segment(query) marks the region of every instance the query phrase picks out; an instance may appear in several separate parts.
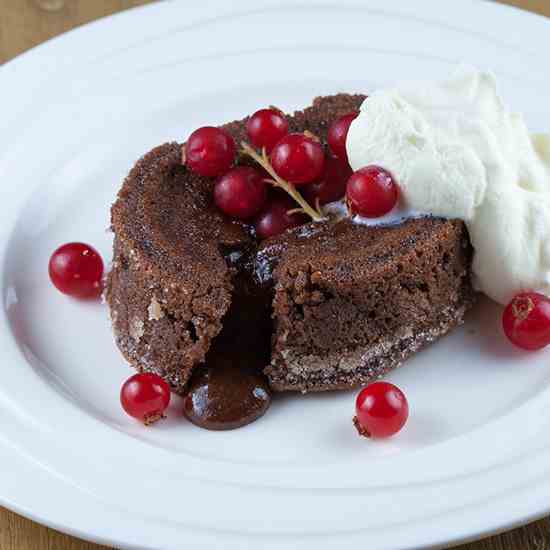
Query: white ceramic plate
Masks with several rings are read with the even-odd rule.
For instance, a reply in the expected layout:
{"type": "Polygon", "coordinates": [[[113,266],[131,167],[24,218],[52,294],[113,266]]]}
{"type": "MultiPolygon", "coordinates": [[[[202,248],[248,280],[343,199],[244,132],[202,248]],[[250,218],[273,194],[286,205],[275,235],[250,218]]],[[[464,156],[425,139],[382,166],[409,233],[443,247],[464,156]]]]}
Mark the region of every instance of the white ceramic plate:
{"type": "Polygon", "coordinates": [[[354,393],[278,398],[263,420],[235,432],[213,433],[197,429],[180,417],[181,402],[174,403],[169,419],[149,430],[124,415],[117,400],[120,384],[131,373],[114,346],[104,306],[77,303],[57,293],[47,280],[47,261],[54,247],[71,239],[91,242],[110,258],[109,207],[124,175],[140,155],[162,141],[183,140],[195,126],[237,119],[271,102],[287,109],[302,107],[316,95],[340,91],[365,91],[409,77],[445,76],[459,60],[495,70],[510,103],[525,111],[532,130],[548,129],[550,77],[546,71],[550,37],[549,21],[489,3],[471,2],[360,0],[331,1],[242,0],[237,3],[207,0],[200,2],[169,2],[127,12],[71,32],[1,67],[0,190],[0,246],[3,302],[0,337],[0,503],[39,521],[88,539],[138,548],[179,548],[410,549],[456,542],[514,526],[550,511],[550,353],[525,354],[513,351],[499,332],[499,308],[484,302],[465,325],[390,376],[408,394],[412,417],[400,436],[380,443],[358,439],[351,425],[354,393]]]}

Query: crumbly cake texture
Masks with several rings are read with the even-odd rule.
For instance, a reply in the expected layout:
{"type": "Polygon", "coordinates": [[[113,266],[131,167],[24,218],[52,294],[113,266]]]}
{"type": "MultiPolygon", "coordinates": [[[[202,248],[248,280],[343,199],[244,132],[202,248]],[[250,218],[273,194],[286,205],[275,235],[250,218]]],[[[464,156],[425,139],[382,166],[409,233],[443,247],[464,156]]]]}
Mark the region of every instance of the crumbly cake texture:
{"type": "MultiPolygon", "coordinates": [[[[309,224],[258,244],[245,224],[228,220],[212,205],[212,180],[195,175],[181,165],[181,144],[169,143],[156,148],[139,160],[127,177],[112,209],[112,228],[115,234],[113,267],[108,277],[106,296],[117,344],[125,357],[138,370],[156,372],[166,379],[175,391],[183,394],[194,367],[204,362],[214,339],[221,331],[231,305],[238,310],[242,301],[242,317],[272,333],[271,363],[265,370],[273,390],[319,391],[355,387],[384,374],[427,343],[433,341],[459,323],[475,297],[470,284],[471,248],[463,222],[426,218],[408,221],[391,227],[369,227],[352,223],[349,219],[309,224]]],[[[332,120],[359,107],[365,96],[340,94],[316,99],[312,106],[289,117],[290,131],[310,130],[324,140],[332,120]]],[[[246,119],[223,126],[239,141],[245,138],[246,119]]],[[[246,322],[240,337],[246,346],[246,322]]]]}
{"type": "Polygon", "coordinates": [[[140,370],[156,372],[166,379],[175,391],[183,392],[194,366],[204,361],[213,338],[222,330],[222,319],[229,308],[233,289],[231,271],[219,250],[225,246],[238,248],[252,241],[244,226],[227,221],[211,204],[211,182],[192,175],[181,166],[181,146],[174,143],[158,147],[143,157],[128,175],[112,209],[112,227],[115,235],[113,267],[109,275],[106,294],[117,344],[128,361],[140,370]]]}
{"type": "Polygon", "coordinates": [[[307,226],[293,231],[283,238],[266,244],[257,256],[257,269],[262,278],[271,272],[275,282],[273,306],[275,322],[271,363],[266,370],[272,389],[279,390],[320,391],[361,386],[398,366],[410,355],[428,343],[434,341],[462,321],[465,312],[473,301],[469,272],[471,251],[466,231],[462,222],[431,219],[409,220],[396,226],[365,228],[346,219],[333,226],[307,226]]]}

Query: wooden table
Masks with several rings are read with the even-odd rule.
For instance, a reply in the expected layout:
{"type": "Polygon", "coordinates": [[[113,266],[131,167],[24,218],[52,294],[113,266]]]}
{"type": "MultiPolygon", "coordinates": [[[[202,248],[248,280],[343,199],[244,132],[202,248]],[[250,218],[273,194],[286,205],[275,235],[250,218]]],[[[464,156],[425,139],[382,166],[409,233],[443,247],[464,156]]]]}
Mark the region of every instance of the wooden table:
{"type": "MultiPolygon", "coordinates": [[[[93,20],[131,7],[150,3],[152,0],[0,0],[0,64],[20,53],[56,35],[93,20]]],[[[0,550],[101,550],[105,548],[73,538],[42,526],[21,517],[7,510],[0,508],[0,550]]],[[[550,550],[550,518],[519,529],[475,543],[460,546],[460,550],[550,550]]],[[[506,0],[507,3],[550,16],[550,0],[506,0]]]]}

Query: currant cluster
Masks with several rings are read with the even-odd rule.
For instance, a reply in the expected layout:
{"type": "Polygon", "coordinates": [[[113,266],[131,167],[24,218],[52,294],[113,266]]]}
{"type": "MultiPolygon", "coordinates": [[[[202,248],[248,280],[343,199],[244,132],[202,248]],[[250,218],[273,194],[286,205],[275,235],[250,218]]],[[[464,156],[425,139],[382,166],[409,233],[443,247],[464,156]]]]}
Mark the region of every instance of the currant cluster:
{"type": "Polygon", "coordinates": [[[258,168],[247,166],[234,166],[238,149],[231,135],[223,129],[208,126],[197,129],[190,136],[183,150],[183,160],[187,167],[200,175],[217,178],[214,188],[214,201],[218,208],[230,217],[252,222],[260,239],[279,234],[287,229],[304,223],[309,219],[318,221],[324,218],[321,206],[345,198],[351,213],[369,217],[379,217],[389,212],[396,204],[398,197],[397,185],[389,172],[377,166],[370,166],[353,173],[347,158],[346,139],[349,128],[357,113],[350,113],[340,117],[330,126],[327,137],[328,150],[325,149],[317,137],[309,133],[289,133],[289,123],[284,114],[276,108],[266,108],[256,112],[247,120],[246,129],[249,143],[241,142],[241,152],[257,162],[258,168]]]}

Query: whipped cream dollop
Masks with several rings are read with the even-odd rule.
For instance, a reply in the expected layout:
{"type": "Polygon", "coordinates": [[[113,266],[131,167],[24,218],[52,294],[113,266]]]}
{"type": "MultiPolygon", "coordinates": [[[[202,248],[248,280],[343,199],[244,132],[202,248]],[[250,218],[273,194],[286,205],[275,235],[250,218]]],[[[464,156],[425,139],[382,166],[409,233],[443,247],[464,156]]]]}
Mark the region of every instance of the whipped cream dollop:
{"type": "Polygon", "coordinates": [[[359,115],[350,126],[346,145],[351,166],[355,170],[370,164],[377,164],[392,172],[400,188],[402,209],[451,219],[460,218],[466,223],[474,250],[473,275],[475,287],[496,301],[505,304],[521,290],[537,290],[550,295],[550,135],[531,136],[521,115],[508,110],[498,93],[495,79],[492,74],[461,66],[447,81],[408,83],[375,92],[363,102],[359,115]]]}

